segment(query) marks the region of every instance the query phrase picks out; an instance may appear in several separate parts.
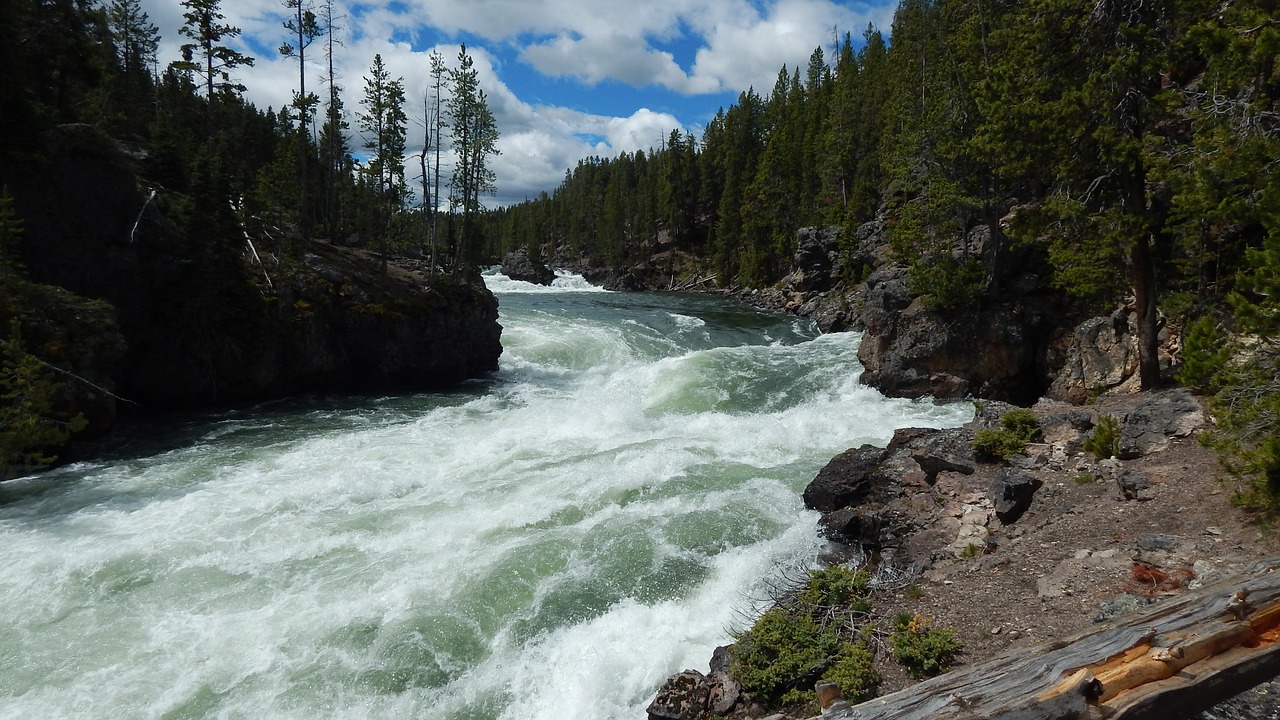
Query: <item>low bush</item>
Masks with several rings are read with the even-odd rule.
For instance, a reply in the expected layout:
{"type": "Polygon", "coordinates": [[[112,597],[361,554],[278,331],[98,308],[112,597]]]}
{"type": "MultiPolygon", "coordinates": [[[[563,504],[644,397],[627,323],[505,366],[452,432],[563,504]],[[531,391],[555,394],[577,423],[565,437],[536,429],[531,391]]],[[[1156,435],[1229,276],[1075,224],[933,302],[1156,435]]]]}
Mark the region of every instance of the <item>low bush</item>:
{"type": "Polygon", "coordinates": [[[973,442],[974,454],[979,458],[1005,460],[1025,451],[1027,444],[1041,432],[1033,410],[1020,408],[1005,413],[1001,416],[999,429],[984,429],[976,431],[973,442]]]}
{"type": "Polygon", "coordinates": [[[890,640],[895,658],[917,679],[934,676],[948,670],[963,646],[955,638],[955,630],[934,628],[928,618],[918,614],[902,613],[895,618],[890,640]]]}
{"type": "MultiPolygon", "coordinates": [[[[943,671],[961,648],[952,631],[931,628],[921,616],[907,614],[889,631],[879,629],[871,622],[870,601],[873,590],[872,577],[867,571],[835,565],[810,572],[806,579],[780,594],[772,608],[763,613],[748,630],[737,635],[728,674],[767,708],[801,708],[816,715],[814,684],[820,680],[835,683],[849,702],[860,702],[876,696],[882,678],[876,667],[876,649],[887,635],[894,657],[916,677],[943,671]]],[[[917,598],[924,594],[915,586],[915,592],[907,591],[908,597],[917,598]]]]}
{"type": "Polygon", "coordinates": [[[1108,414],[1099,417],[1096,425],[1092,432],[1086,437],[1083,443],[1083,449],[1091,453],[1099,460],[1118,456],[1118,445],[1120,434],[1120,423],[1115,416],[1108,414]]]}

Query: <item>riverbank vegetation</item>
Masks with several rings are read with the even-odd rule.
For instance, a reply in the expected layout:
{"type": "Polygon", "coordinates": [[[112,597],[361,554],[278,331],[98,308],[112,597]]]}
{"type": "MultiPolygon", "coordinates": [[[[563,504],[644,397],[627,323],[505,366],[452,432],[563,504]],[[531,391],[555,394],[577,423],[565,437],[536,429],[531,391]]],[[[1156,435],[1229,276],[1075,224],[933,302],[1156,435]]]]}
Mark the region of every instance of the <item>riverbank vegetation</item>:
{"type": "Polygon", "coordinates": [[[809,572],[807,577],[779,590],[772,606],[736,637],[728,672],[754,699],[768,707],[799,707],[812,715],[818,712],[815,682],[834,683],[848,702],[862,702],[878,695],[881,678],[877,664],[890,659],[900,664],[913,678],[927,678],[947,671],[963,650],[953,630],[933,626],[927,617],[913,613],[898,614],[887,627],[878,627],[873,618],[871,605],[877,591],[886,589],[869,571],[834,565],[809,572]]]}

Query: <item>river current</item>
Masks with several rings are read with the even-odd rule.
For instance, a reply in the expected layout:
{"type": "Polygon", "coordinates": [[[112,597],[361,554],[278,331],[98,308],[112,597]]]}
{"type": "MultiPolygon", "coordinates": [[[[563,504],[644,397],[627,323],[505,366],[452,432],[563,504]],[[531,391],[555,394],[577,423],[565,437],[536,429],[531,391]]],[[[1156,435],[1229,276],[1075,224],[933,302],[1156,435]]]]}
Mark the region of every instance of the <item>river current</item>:
{"type": "Polygon", "coordinates": [[[357,399],[309,398],[149,427],[106,456],[0,486],[0,718],[417,718],[459,720],[640,720],[658,684],[683,667],[701,668],[759,600],[758,582],[780,566],[811,565],[821,549],[815,514],[803,508],[799,493],[826,461],[847,447],[888,441],[897,426],[951,426],[969,419],[972,407],[888,399],[858,384],[857,334],[820,335],[810,322],[700,296],[607,293],[567,275],[546,289],[491,274],[485,279],[500,299],[504,352],[497,374],[444,393],[357,399]]]}

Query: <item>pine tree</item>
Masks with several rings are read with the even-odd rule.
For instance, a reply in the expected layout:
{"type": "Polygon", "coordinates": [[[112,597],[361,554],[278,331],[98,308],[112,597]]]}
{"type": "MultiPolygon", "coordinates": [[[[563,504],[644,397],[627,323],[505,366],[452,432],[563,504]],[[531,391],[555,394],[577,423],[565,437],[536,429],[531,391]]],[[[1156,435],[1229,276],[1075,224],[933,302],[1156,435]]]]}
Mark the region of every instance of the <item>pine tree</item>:
{"type": "Polygon", "coordinates": [[[499,135],[495,119],[488,106],[485,92],[479,87],[478,72],[474,67],[474,62],[463,45],[460,49],[457,68],[450,70],[451,95],[446,105],[455,159],[454,171],[451,183],[451,208],[462,215],[457,255],[454,260],[454,272],[459,273],[467,272],[475,266],[481,245],[476,218],[482,207],[479,199],[481,195],[495,192],[495,175],[488,165],[488,157],[499,154],[497,143],[499,135]]]}
{"type": "Polygon", "coordinates": [[[215,91],[243,92],[244,86],[231,81],[231,71],[240,66],[254,66],[254,59],[220,43],[241,35],[240,28],[222,22],[225,18],[221,11],[221,0],[184,0],[181,4],[185,9],[183,26],[179,32],[193,41],[180,46],[184,59],[173,64],[177,69],[198,75],[203,79],[206,99],[212,109],[215,91]]]}
{"type": "MultiPolygon", "coordinates": [[[[399,78],[393,80],[381,57],[378,53],[365,80],[365,93],[361,103],[365,110],[357,116],[360,128],[366,134],[364,147],[372,152],[368,165],[369,171],[376,179],[376,190],[384,212],[384,223],[392,221],[401,209],[406,192],[404,177],[404,153],[406,144],[407,118],[404,108],[405,99],[403,81],[399,78]]],[[[387,270],[387,248],[389,227],[385,224],[379,228],[379,246],[384,275],[387,270]]]]}
{"type": "Polygon", "coordinates": [[[298,62],[299,85],[292,102],[297,114],[300,139],[297,144],[298,204],[299,223],[305,235],[311,228],[311,214],[308,199],[307,167],[310,162],[311,147],[310,132],[311,118],[319,101],[318,96],[306,90],[306,50],[323,32],[315,14],[304,0],[284,0],[284,6],[295,14],[284,23],[285,29],[290,30],[292,42],[283,43],[279,48],[280,55],[296,58],[298,62]]]}

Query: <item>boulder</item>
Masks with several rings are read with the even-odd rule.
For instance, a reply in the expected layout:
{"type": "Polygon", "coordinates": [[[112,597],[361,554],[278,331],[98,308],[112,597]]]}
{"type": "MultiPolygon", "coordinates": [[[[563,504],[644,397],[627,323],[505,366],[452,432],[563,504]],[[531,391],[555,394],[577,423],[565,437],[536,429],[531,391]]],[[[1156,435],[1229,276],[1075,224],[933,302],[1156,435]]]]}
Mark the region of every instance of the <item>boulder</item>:
{"type": "Polygon", "coordinates": [[[740,684],[729,677],[726,671],[717,671],[708,676],[708,694],[706,702],[706,711],[712,715],[718,717],[725,715],[737,704],[742,695],[743,690],[740,684]]]}
{"type": "Polygon", "coordinates": [[[1131,312],[1121,308],[1107,317],[1096,317],[1084,321],[1071,332],[1062,366],[1053,379],[1047,391],[1048,397],[1081,405],[1101,391],[1120,387],[1136,375],[1138,361],[1137,338],[1131,323],[1131,312]]]}
{"type": "Polygon", "coordinates": [[[925,473],[929,483],[934,483],[939,472],[956,472],[971,476],[975,471],[976,464],[971,437],[959,429],[954,429],[934,432],[921,439],[912,451],[911,457],[925,473]]]}
{"type": "Polygon", "coordinates": [[[1153,481],[1147,473],[1136,471],[1125,470],[1120,472],[1116,478],[1121,495],[1121,499],[1146,501],[1154,498],[1153,481]]]}
{"type": "Polygon", "coordinates": [[[1122,428],[1119,440],[1119,458],[1123,460],[1136,458],[1165,449],[1173,438],[1187,436],[1204,424],[1204,413],[1200,403],[1186,390],[1181,388],[1151,394],[1128,413],[1122,428]]]}
{"type": "Polygon", "coordinates": [[[880,472],[882,464],[889,454],[887,449],[864,445],[858,448],[846,450],[831,460],[806,487],[803,493],[803,499],[807,508],[828,512],[861,503],[870,497],[875,490],[889,482],[880,472]]]}
{"type": "Polygon", "coordinates": [[[825,536],[832,541],[873,551],[900,545],[891,517],[887,517],[881,507],[860,506],[847,507],[824,514],[819,521],[825,536]]]}
{"type": "Polygon", "coordinates": [[[988,489],[988,493],[994,503],[996,516],[1006,525],[1016,522],[1030,506],[1035,493],[1042,485],[1042,480],[1028,473],[1012,469],[1005,469],[993,479],[988,489]]]}
{"type": "Polygon", "coordinates": [[[649,720],[700,720],[706,712],[711,687],[706,676],[695,670],[687,669],[670,677],[658,691],[656,696],[647,709],[649,720]]]}
{"type": "Polygon", "coordinates": [[[514,280],[550,286],[555,278],[555,274],[544,264],[531,262],[525,249],[521,248],[507,254],[503,259],[501,267],[503,274],[514,280]]]}

